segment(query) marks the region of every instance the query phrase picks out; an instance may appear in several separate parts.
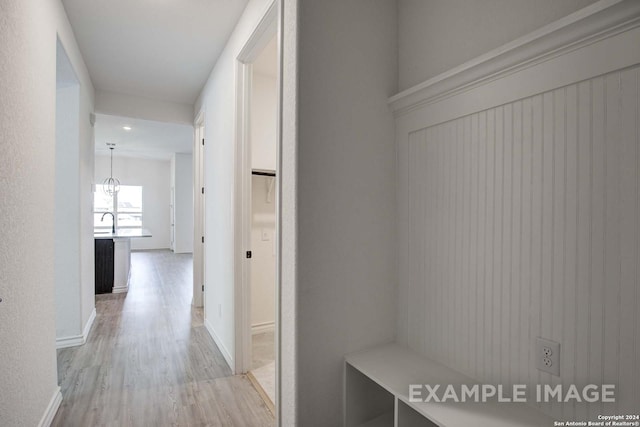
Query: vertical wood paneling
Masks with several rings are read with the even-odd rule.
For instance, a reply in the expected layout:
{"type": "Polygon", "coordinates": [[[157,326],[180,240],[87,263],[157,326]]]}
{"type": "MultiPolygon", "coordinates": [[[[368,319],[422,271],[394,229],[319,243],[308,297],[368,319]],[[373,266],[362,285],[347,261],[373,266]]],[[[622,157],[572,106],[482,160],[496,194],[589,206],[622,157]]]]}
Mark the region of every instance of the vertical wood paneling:
{"type": "MultiPolygon", "coordinates": [[[[636,70],[627,70],[620,73],[620,144],[620,178],[621,212],[620,227],[622,231],[620,235],[620,268],[619,321],[617,335],[618,354],[619,360],[617,364],[618,370],[615,383],[619,385],[619,393],[622,399],[628,400],[634,396],[634,382],[624,380],[629,372],[637,372],[634,366],[635,340],[628,337],[634,337],[635,315],[639,307],[636,303],[637,273],[638,266],[637,261],[638,221],[638,191],[637,187],[638,163],[638,135],[637,104],[638,100],[636,76],[636,70]]],[[[640,402],[640,396],[636,396],[635,401],[640,402]]]]}
{"type": "MultiPolygon", "coordinates": [[[[592,81],[591,118],[591,142],[592,146],[591,187],[591,252],[590,256],[591,276],[590,303],[589,321],[590,325],[589,374],[588,378],[596,383],[602,383],[602,373],[603,369],[602,358],[604,340],[603,339],[604,330],[603,325],[605,278],[604,273],[604,240],[605,176],[606,154],[604,141],[605,135],[604,120],[605,116],[604,101],[604,79],[597,78],[592,81]]],[[[591,405],[589,416],[594,417],[601,413],[601,405],[591,405]]]]}
{"type": "MultiPolygon", "coordinates": [[[[604,301],[603,324],[603,382],[607,384],[616,384],[618,377],[618,347],[619,317],[618,308],[620,304],[620,270],[621,266],[620,239],[620,174],[621,158],[619,158],[621,126],[621,110],[620,73],[615,73],[604,77],[605,95],[605,110],[604,114],[605,136],[604,140],[605,148],[605,235],[603,284],[605,289],[603,295],[604,301]]],[[[604,404],[604,411],[609,412],[617,410],[615,405],[604,404]]]]}
{"type": "Polygon", "coordinates": [[[477,377],[477,372],[478,336],[476,332],[476,327],[478,315],[477,305],[479,288],[478,277],[478,258],[477,254],[478,236],[479,228],[478,224],[479,214],[479,190],[478,186],[479,182],[478,126],[478,114],[470,116],[470,127],[471,181],[471,225],[469,253],[470,259],[469,292],[470,299],[469,316],[469,326],[470,346],[468,351],[469,365],[469,372],[472,376],[477,377]]]}
{"type": "MultiPolygon", "coordinates": [[[[576,331],[576,355],[575,362],[576,384],[589,384],[591,310],[590,304],[592,284],[592,278],[590,272],[591,248],[591,212],[592,180],[591,176],[592,154],[592,143],[591,128],[592,106],[591,82],[583,82],[578,85],[576,106],[577,112],[578,141],[577,154],[578,176],[577,183],[578,187],[577,242],[577,305],[580,309],[577,314],[577,323],[580,327],[576,331]]],[[[586,405],[576,405],[576,418],[585,420],[588,414],[586,405]]]]}
{"type": "Polygon", "coordinates": [[[521,306],[523,287],[521,272],[522,258],[522,223],[523,167],[522,155],[523,141],[523,125],[522,121],[523,111],[523,104],[519,101],[513,104],[512,121],[512,127],[513,147],[511,164],[512,174],[512,198],[511,255],[512,259],[510,281],[511,286],[510,313],[510,329],[509,340],[510,344],[509,363],[509,379],[512,384],[524,384],[524,379],[520,373],[521,360],[520,331],[523,315],[521,306]]]}
{"type": "Polygon", "coordinates": [[[504,303],[502,296],[502,253],[503,217],[502,207],[504,182],[503,177],[503,148],[504,144],[503,137],[503,107],[495,108],[494,125],[495,144],[494,153],[494,211],[492,220],[493,224],[493,265],[490,267],[493,274],[493,279],[492,300],[494,304],[491,320],[492,342],[492,364],[490,380],[494,382],[501,381],[500,375],[502,354],[501,343],[501,334],[502,326],[500,313],[504,303]]]}
{"type": "Polygon", "coordinates": [[[478,114],[478,153],[477,157],[478,165],[478,217],[477,221],[478,227],[478,236],[476,244],[477,268],[477,314],[476,318],[477,336],[476,363],[476,378],[485,379],[484,358],[486,344],[484,314],[486,310],[485,301],[486,287],[485,272],[486,268],[485,263],[486,219],[486,190],[487,186],[486,177],[486,112],[482,112],[478,114]]]}
{"type": "MultiPolygon", "coordinates": [[[[562,321],[563,326],[561,339],[562,345],[561,369],[563,387],[568,387],[576,382],[576,345],[577,311],[578,313],[576,286],[577,262],[577,236],[578,214],[577,202],[578,192],[578,155],[577,86],[566,87],[564,103],[562,107],[565,123],[564,131],[565,145],[565,151],[564,178],[565,184],[563,228],[564,232],[563,264],[564,286],[561,286],[563,292],[562,321]]],[[[564,410],[562,416],[567,419],[575,418],[575,404],[563,405],[564,410]]]]}
{"type": "Polygon", "coordinates": [[[484,271],[485,277],[485,296],[484,300],[485,308],[485,317],[484,321],[485,333],[485,366],[484,370],[485,376],[485,381],[491,381],[494,379],[492,370],[494,353],[493,338],[495,331],[492,327],[493,313],[496,307],[496,301],[494,295],[494,282],[493,278],[494,272],[493,268],[495,235],[494,231],[495,219],[495,206],[494,202],[495,196],[495,110],[489,110],[487,113],[487,143],[486,156],[487,160],[486,167],[486,202],[485,267],[484,271]]]}
{"type": "MultiPolygon", "coordinates": [[[[530,310],[528,342],[532,343],[534,338],[541,335],[541,306],[542,288],[541,284],[542,218],[542,181],[543,147],[542,132],[543,128],[542,115],[542,96],[538,95],[532,98],[532,137],[531,148],[532,152],[531,179],[531,237],[530,260],[530,310]]],[[[541,378],[540,372],[535,368],[533,352],[534,348],[530,344],[529,349],[530,354],[528,368],[530,373],[529,380],[531,385],[539,383],[541,378]]]]}
{"type": "Polygon", "coordinates": [[[502,367],[510,364],[511,344],[510,338],[511,310],[512,305],[511,296],[512,279],[511,274],[511,260],[512,218],[513,150],[513,121],[512,112],[513,105],[507,105],[503,107],[502,134],[503,157],[502,161],[503,167],[502,224],[502,254],[501,269],[502,273],[501,282],[502,301],[500,307],[500,323],[501,327],[500,342],[501,353],[499,370],[501,383],[509,384],[511,380],[509,370],[502,367]]]}
{"type": "MultiPolygon", "coordinates": [[[[565,248],[566,174],[566,137],[566,118],[565,103],[566,87],[553,91],[553,175],[552,234],[553,256],[551,262],[552,267],[551,316],[552,327],[548,336],[554,341],[563,342],[565,301],[564,270],[566,259],[565,248]]],[[[555,417],[562,418],[564,404],[553,403],[551,411],[555,417]]],[[[559,377],[551,376],[550,380],[553,385],[558,385],[560,381],[559,377]]]]}
{"type": "Polygon", "coordinates": [[[408,219],[407,315],[406,331],[399,332],[412,348],[482,381],[506,384],[617,384],[618,402],[612,405],[562,404],[540,405],[541,409],[557,418],[584,419],[607,413],[633,411],[640,398],[639,340],[640,176],[638,68],[575,84],[411,133],[408,150],[408,219]],[[561,343],[561,378],[541,373],[534,367],[534,339],[540,335],[561,343]]]}
{"type": "Polygon", "coordinates": [[[464,160],[463,204],[462,209],[463,213],[462,250],[462,268],[463,272],[462,281],[460,288],[462,303],[462,327],[459,351],[464,357],[462,366],[465,373],[471,376],[471,355],[468,349],[471,337],[470,331],[471,323],[470,318],[472,295],[474,290],[471,284],[470,276],[471,274],[470,249],[473,238],[473,233],[471,225],[472,205],[471,189],[472,185],[472,172],[471,121],[471,117],[464,117],[463,124],[463,138],[462,153],[464,160]]]}
{"type": "Polygon", "coordinates": [[[522,205],[521,212],[522,219],[521,232],[522,236],[521,243],[521,253],[520,257],[521,269],[520,280],[522,284],[522,289],[520,305],[520,359],[519,370],[521,383],[531,385],[532,381],[530,374],[531,364],[531,353],[530,336],[532,320],[532,314],[535,309],[532,303],[533,291],[531,269],[532,237],[532,205],[533,195],[532,191],[533,173],[533,154],[532,150],[533,142],[533,108],[532,99],[524,99],[522,109],[522,138],[523,138],[521,163],[522,167],[522,194],[521,201],[522,205]]]}

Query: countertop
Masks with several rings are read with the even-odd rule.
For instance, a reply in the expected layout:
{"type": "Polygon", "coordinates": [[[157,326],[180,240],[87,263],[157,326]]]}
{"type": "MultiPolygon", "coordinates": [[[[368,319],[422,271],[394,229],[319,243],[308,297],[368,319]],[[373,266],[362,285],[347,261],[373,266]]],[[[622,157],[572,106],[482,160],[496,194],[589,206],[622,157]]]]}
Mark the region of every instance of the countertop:
{"type": "Polygon", "coordinates": [[[152,237],[151,232],[147,229],[120,229],[116,230],[116,233],[112,233],[110,229],[106,230],[94,231],[94,239],[108,239],[127,238],[131,238],[152,237]]]}

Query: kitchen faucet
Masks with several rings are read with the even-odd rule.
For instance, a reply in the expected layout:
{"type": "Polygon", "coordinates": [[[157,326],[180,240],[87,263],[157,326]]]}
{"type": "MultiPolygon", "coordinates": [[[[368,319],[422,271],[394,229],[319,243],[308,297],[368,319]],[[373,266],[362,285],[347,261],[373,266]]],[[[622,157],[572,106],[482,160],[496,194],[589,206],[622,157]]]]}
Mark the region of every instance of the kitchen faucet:
{"type": "Polygon", "coordinates": [[[112,216],[112,234],[114,234],[116,233],[115,228],[115,218],[113,213],[111,212],[106,212],[102,215],[101,219],[101,223],[104,219],[105,215],[109,214],[110,215],[112,216]]]}

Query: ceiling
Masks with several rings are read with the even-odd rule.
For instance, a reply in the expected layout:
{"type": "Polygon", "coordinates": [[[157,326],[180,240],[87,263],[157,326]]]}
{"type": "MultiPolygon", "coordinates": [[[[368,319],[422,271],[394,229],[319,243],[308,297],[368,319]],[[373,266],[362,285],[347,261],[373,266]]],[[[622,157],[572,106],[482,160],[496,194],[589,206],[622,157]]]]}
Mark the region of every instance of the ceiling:
{"type": "Polygon", "coordinates": [[[95,125],[95,146],[96,155],[109,155],[109,150],[106,143],[116,143],[114,157],[123,156],[168,160],[173,153],[192,153],[193,139],[193,127],[189,125],[184,125],[120,117],[101,114],[97,114],[95,125]],[[124,125],[132,128],[128,131],[123,129],[124,125]]]}
{"type": "Polygon", "coordinates": [[[246,5],[246,0],[62,0],[93,83],[97,89],[122,93],[154,99],[192,105],[195,101],[246,5]]]}

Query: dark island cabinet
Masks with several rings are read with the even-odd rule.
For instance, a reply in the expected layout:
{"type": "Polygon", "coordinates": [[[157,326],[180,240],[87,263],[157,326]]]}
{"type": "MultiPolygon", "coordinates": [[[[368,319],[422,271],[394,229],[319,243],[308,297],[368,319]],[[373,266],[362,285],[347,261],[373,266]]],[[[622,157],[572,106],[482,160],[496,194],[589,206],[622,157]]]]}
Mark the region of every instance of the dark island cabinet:
{"type": "Polygon", "coordinates": [[[97,294],[112,293],[114,282],[114,241],[111,239],[95,239],[95,293],[97,294]]]}

